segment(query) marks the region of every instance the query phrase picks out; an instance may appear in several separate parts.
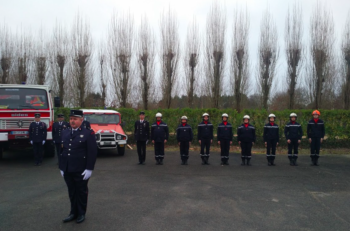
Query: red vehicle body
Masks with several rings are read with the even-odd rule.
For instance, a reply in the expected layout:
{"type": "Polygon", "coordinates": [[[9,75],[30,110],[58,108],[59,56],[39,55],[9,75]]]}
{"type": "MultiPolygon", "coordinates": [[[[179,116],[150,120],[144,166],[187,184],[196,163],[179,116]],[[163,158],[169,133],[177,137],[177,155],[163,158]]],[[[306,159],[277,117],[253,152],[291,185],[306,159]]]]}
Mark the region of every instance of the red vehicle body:
{"type": "Polygon", "coordinates": [[[44,148],[45,156],[53,157],[55,153],[52,138],[52,127],[54,120],[54,113],[50,87],[43,85],[32,85],[0,84],[0,159],[2,158],[3,150],[15,148],[25,148],[31,146],[29,139],[29,129],[30,123],[34,121],[34,113],[41,113],[41,121],[47,125],[48,132],[47,133],[47,140],[44,148]]]}

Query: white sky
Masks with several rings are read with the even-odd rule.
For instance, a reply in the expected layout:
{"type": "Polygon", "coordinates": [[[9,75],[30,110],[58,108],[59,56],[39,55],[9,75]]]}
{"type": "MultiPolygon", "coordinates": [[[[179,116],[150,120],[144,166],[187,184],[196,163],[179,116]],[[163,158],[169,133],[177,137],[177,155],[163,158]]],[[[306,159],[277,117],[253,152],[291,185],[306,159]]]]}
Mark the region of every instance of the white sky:
{"type": "MultiPolygon", "coordinates": [[[[108,24],[112,14],[114,11],[123,13],[129,11],[134,14],[136,23],[139,23],[141,15],[147,14],[152,25],[155,31],[159,31],[159,20],[161,12],[170,6],[177,14],[179,20],[181,44],[185,41],[187,27],[191,22],[194,15],[196,17],[203,34],[204,32],[206,17],[213,0],[106,0],[57,0],[53,1],[47,0],[0,0],[0,24],[6,23],[13,32],[21,27],[30,30],[34,33],[42,26],[48,33],[53,28],[56,20],[70,27],[77,12],[79,12],[90,21],[91,29],[95,44],[98,44],[99,40],[106,36],[108,24]]],[[[281,53],[278,74],[280,79],[285,73],[285,62],[283,49],[285,17],[288,6],[292,6],[296,2],[302,4],[305,24],[304,29],[304,39],[307,43],[308,38],[310,17],[317,0],[271,0],[267,1],[255,0],[219,0],[219,2],[225,4],[227,12],[228,33],[232,33],[231,26],[233,15],[233,10],[237,7],[243,7],[247,6],[250,14],[250,55],[252,66],[256,67],[257,51],[260,29],[260,22],[262,14],[268,6],[276,22],[279,35],[279,43],[281,46],[281,53]]],[[[329,9],[333,12],[337,42],[337,50],[339,47],[339,43],[348,13],[350,10],[350,0],[329,0],[320,2],[326,3],[329,9]]]]}

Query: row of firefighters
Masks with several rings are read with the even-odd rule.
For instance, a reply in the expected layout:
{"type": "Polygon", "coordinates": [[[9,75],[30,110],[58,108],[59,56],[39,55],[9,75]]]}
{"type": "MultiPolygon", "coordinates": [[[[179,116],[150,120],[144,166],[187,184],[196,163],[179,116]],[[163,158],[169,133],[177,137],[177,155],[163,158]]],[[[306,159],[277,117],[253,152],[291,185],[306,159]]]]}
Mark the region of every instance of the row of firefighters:
{"type": "MultiPolygon", "coordinates": [[[[137,144],[137,150],[139,158],[139,164],[144,166],[146,155],[146,146],[149,138],[154,145],[156,165],[162,165],[164,157],[164,146],[169,137],[169,132],[167,124],[163,122],[161,113],[156,114],[156,122],[151,125],[151,129],[149,129],[149,124],[145,119],[145,112],[140,112],[140,120],[136,121],[134,133],[137,144]],[[151,130],[150,137],[148,131],[151,130]]],[[[325,132],[324,122],[320,118],[320,112],[316,110],[312,112],[312,119],[308,122],[307,129],[307,137],[310,144],[310,153],[311,161],[313,166],[318,166],[318,162],[321,144],[324,138],[325,132]]],[[[251,166],[252,151],[252,147],[256,141],[256,136],[255,127],[250,122],[250,116],[246,114],[243,118],[243,122],[237,129],[237,139],[241,149],[241,157],[242,161],[241,165],[251,166]]],[[[302,127],[297,121],[297,113],[290,113],[290,121],[285,127],[284,132],[288,145],[288,156],[291,166],[297,166],[298,152],[298,147],[301,141],[303,134],[302,127]]],[[[279,126],[275,123],[276,117],[273,113],[268,116],[269,121],[264,127],[263,139],[265,144],[268,166],[275,166],[276,148],[280,142],[279,135],[279,126]]],[[[202,165],[209,165],[210,147],[213,141],[213,124],[209,121],[210,116],[207,112],[202,115],[203,120],[198,126],[198,140],[201,147],[200,154],[202,161],[202,165]]],[[[225,113],[222,116],[222,121],[217,128],[217,139],[221,149],[221,165],[228,165],[230,145],[232,144],[233,134],[233,127],[228,121],[229,115],[225,113]]],[[[186,116],[181,116],[181,122],[176,131],[178,144],[180,148],[180,153],[182,165],[187,165],[189,157],[189,150],[193,137],[192,127],[187,123],[188,119],[186,116]]]]}

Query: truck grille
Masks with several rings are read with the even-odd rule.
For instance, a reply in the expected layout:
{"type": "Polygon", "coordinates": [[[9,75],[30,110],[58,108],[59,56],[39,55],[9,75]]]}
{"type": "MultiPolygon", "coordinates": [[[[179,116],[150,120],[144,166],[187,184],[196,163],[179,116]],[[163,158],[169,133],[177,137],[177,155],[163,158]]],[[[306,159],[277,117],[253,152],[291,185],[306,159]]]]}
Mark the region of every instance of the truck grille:
{"type": "Polygon", "coordinates": [[[0,129],[29,129],[30,124],[35,120],[31,119],[24,119],[22,120],[0,120],[0,129]]]}
{"type": "Polygon", "coordinates": [[[106,133],[108,134],[101,133],[101,141],[115,141],[115,137],[114,133],[106,133]]]}

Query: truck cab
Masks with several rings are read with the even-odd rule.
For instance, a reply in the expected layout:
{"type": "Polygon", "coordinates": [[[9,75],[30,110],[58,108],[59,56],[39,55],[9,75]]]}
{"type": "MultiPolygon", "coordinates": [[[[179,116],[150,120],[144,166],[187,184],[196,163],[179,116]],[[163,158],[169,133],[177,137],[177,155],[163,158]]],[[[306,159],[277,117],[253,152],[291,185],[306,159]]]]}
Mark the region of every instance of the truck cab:
{"type": "Polygon", "coordinates": [[[99,149],[116,149],[119,156],[120,155],[124,155],[125,151],[125,147],[127,144],[128,137],[123,130],[121,123],[121,114],[114,110],[109,110],[87,109],[82,109],[84,116],[84,120],[90,122],[91,127],[95,133],[97,145],[99,149]]]}

